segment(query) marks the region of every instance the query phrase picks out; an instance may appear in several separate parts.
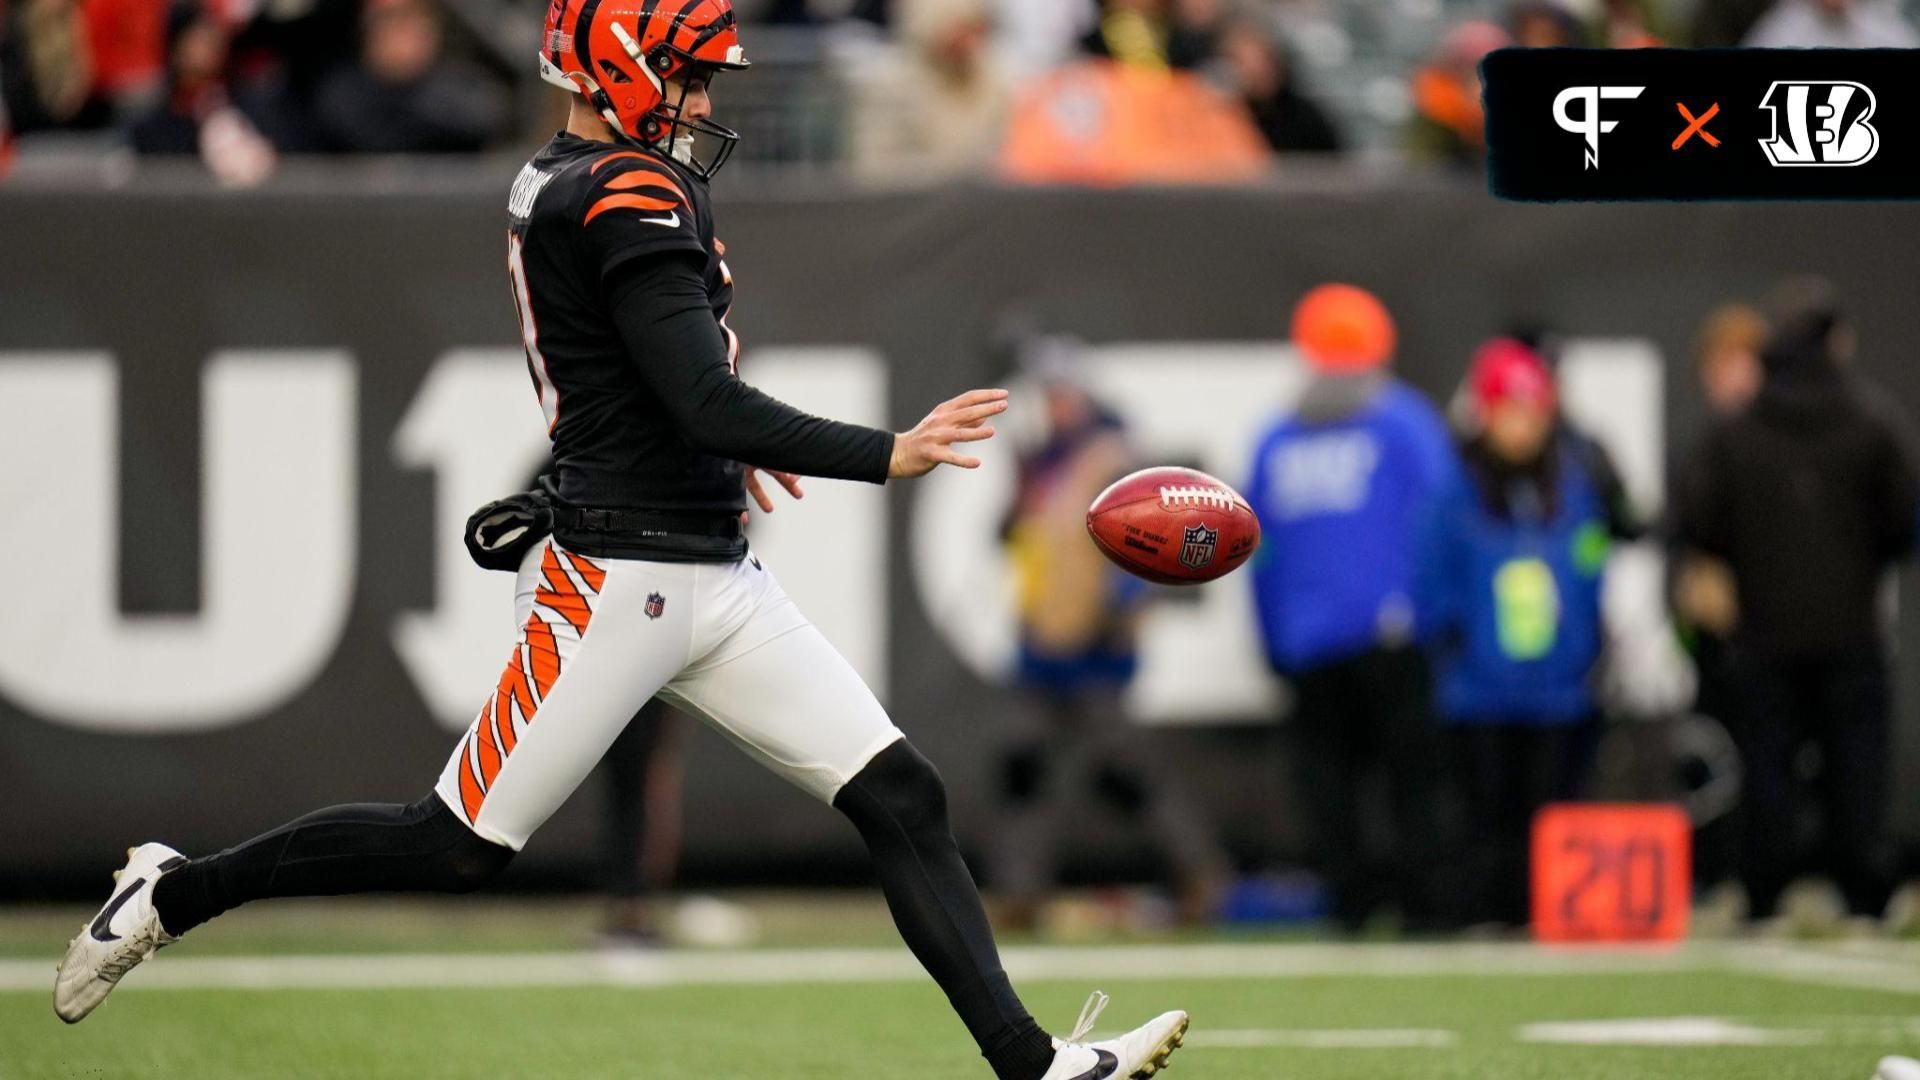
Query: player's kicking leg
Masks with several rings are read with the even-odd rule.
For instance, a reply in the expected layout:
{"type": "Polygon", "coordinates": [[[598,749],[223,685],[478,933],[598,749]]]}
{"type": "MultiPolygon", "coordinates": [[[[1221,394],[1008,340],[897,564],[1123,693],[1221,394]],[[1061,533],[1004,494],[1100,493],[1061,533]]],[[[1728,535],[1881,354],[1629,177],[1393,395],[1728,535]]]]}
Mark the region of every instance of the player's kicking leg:
{"type": "Polygon", "coordinates": [[[947,996],[1000,1080],[1118,1080],[1155,1075],[1183,1041],[1188,1021],[1185,1012],[1170,1012],[1116,1039],[1084,1044],[1105,997],[1097,994],[1067,1040],[1049,1038],[1022,1004],[1003,969],[980,896],[950,831],[945,787],[936,769],[903,737],[854,670],[802,616],[754,559],[721,571],[713,608],[740,614],[662,694],[715,726],[768,767],[843,812],[863,835],[900,935],[947,996]]]}
{"type": "Polygon", "coordinates": [[[124,973],[176,939],[161,926],[152,901],[153,890],[162,875],[187,863],[186,858],[164,844],[150,843],[128,850],[128,863],[113,874],[115,892],[87,926],[70,942],[57,976],[55,996],[56,1013],[69,1023],[77,1022],[99,1005],[124,973]]]}
{"type": "Polygon", "coordinates": [[[361,804],[326,808],[216,855],[190,861],[162,843],[148,843],[130,850],[128,864],[115,874],[115,891],[93,920],[72,940],[58,970],[54,999],[57,1014],[68,1023],[78,1022],[99,1006],[127,972],[204,921],[241,904],[270,897],[317,896],[379,891],[470,892],[495,876],[512,859],[514,849],[475,837],[435,795],[411,804],[361,804]]]}
{"type": "Polygon", "coordinates": [[[70,944],[55,985],[55,1012],[73,1024],[97,1007],[131,968],[209,919],[251,901],[268,898],[399,891],[468,892],[492,880],[591,769],[630,717],[682,664],[692,645],[693,603],[655,610],[650,598],[663,594],[692,599],[693,565],[589,560],[545,544],[531,555],[521,577],[523,629],[505,673],[446,766],[436,790],[413,804],[358,804],[323,809],[218,854],[189,860],[160,843],[136,847],[101,912],[70,944]]]}

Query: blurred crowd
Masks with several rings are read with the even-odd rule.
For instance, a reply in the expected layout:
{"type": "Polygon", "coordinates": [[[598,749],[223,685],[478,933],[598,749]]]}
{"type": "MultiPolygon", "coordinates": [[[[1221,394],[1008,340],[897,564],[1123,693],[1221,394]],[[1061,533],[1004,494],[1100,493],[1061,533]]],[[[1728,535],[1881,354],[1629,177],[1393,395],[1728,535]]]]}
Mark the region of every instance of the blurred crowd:
{"type": "MultiPolygon", "coordinates": [[[[1481,0],[737,0],[763,73],[719,87],[720,116],[750,111],[745,161],[831,163],[870,178],[977,175],[1069,182],[1235,182],[1295,156],[1366,153],[1424,163],[1477,167],[1483,149],[1477,62],[1499,46],[1912,46],[1920,41],[1899,0],[1513,0],[1503,7],[1481,0]]],[[[284,154],[460,153],[528,145],[557,115],[536,83],[530,53],[541,12],[509,0],[0,0],[0,164],[15,141],[48,131],[88,132],[143,155],[196,156],[226,184],[257,183],[284,154]]]]}
{"type": "Polygon", "coordinates": [[[18,136],[51,129],[103,133],[142,155],[194,155],[225,183],[246,184],[266,177],[280,155],[316,153],[439,153],[480,151],[513,134],[515,119],[508,82],[465,50],[453,50],[447,15],[435,0],[309,0],[261,6],[242,0],[7,0],[0,8],[0,77],[8,126],[18,136]]]}
{"type": "MultiPolygon", "coordinates": [[[[1328,915],[1353,931],[1389,911],[1411,930],[1526,926],[1531,920],[1530,832],[1542,808],[1592,797],[1602,733],[1619,720],[1691,739],[1702,727],[1723,733],[1738,761],[1720,766],[1738,792],[1732,858],[1701,861],[1700,883],[1738,882],[1751,921],[1772,924],[1789,884],[1807,873],[1828,876],[1857,920],[1882,918],[1898,874],[1887,822],[1892,762],[1887,588],[1920,532],[1920,478],[1907,419],[1852,367],[1857,341],[1840,299],[1824,281],[1784,281],[1762,310],[1740,303],[1712,312],[1701,330],[1697,372],[1713,423],[1673,464],[1673,504],[1659,516],[1637,506],[1606,448],[1562,409],[1558,344],[1532,330],[1488,340],[1472,354],[1453,400],[1438,404],[1391,375],[1397,328],[1381,301],[1353,285],[1322,285],[1297,306],[1292,337],[1310,372],[1305,388],[1259,437],[1243,489],[1262,523],[1263,545],[1247,577],[1268,662],[1293,691],[1287,759],[1311,868],[1326,889],[1328,915]],[[1605,586],[1616,553],[1635,542],[1664,545],[1671,569],[1667,604],[1650,629],[1622,616],[1605,586]]],[[[1049,432],[1024,454],[1007,536],[1022,585],[1018,686],[1031,707],[1029,737],[1006,756],[1001,843],[1031,852],[1033,818],[1047,805],[1108,806],[1148,827],[1185,911],[1207,911],[1225,862],[1206,830],[1183,813],[1177,777],[1157,772],[1116,717],[1118,695],[1134,674],[1134,633],[1144,591],[1086,545],[1079,518],[1092,495],[1131,467],[1124,426],[1085,387],[1062,340],[1036,339],[1021,366],[1045,388],[1049,432]]],[[[1051,881],[1048,862],[989,863],[991,880],[1026,903],[1051,881]]],[[[1703,830],[1728,809],[1685,797],[1714,778],[1675,773],[1647,796],[1686,804],[1703,830]]]]}

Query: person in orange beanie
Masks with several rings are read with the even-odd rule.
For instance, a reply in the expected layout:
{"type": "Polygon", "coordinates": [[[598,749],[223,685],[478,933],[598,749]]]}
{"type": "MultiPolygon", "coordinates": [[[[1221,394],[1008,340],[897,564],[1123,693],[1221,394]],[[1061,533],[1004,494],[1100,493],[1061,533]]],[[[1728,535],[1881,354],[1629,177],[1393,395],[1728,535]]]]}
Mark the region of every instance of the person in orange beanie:
{"type": "Polygon", "coordinates": [[[1309,834],[1309,862],[1328,882],[1335,919],[1356,931],[1382,910],[1393,907],[1412,928],[1437,928],[1445,916],[1434,884],[1440,843],[1435,828],[1436,777],[1430,683],[1425,659],[1414,645],[1413,581],[1420,521],[1428,503],[1453,481],[1454,458],[1444,423],[1431,402],[1387,373],[1398,343],[1395,325],[1383,302],[1365,290],[1349,284],[1327,284],[1310,291],[1295,309],[1291,334],[1311,376],[1298,400],[1276,418],[1259,441],[1246,494],[1261,521],[1264,543],[1250,575],[1268,661],[1296,692],[1291,727],[1297,783],[1309,834]],[[1390,840],[1385,850],[1368,851],[1361,793],[1378,774],[1390,796],[1390,840]]]}

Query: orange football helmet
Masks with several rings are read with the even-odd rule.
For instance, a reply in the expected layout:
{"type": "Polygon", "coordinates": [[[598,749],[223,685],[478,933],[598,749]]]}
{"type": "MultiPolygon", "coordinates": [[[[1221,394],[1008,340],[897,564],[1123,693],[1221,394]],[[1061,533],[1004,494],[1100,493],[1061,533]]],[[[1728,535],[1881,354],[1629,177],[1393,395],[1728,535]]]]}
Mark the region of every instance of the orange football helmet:
{"type": "Polygon", "coordinates": [[[689,120],[684,117],[685,81],[710,78],[720,70],[747,70],[731,0],[550,0],[540,62],[543,80],[582,95],[622,138],[667,152],[708,179],[730,158],[739,134],[708,119],[689,120]],[[696,158],[696,142],[702,137],[716,143],[704,162],[696,158]],[[683,82],[678,101],[669,100],[668,80],[683,82]]]}

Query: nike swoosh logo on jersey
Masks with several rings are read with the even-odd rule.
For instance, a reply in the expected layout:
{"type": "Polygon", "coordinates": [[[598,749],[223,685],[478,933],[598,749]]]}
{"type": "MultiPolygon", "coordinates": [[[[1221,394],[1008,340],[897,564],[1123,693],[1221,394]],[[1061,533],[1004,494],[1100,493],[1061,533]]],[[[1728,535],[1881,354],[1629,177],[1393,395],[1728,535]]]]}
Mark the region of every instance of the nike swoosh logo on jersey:
{"type": "Polygon", "coordinates": [[[94,939],[103,942],[119,941],[120,936],[111,932],[110,923],[112,918],[117,912],[145,883],[145,878],[136,878],[133,883],[123,888],[97,916],[88,929],[94,939]]]}
{"type": "Polygon", "coordinates": [[[682,223],[677,211],[664,218],[644,218],[640,220],[644,223],[653,224],[669,228],[677,228],[682,223]]]}

